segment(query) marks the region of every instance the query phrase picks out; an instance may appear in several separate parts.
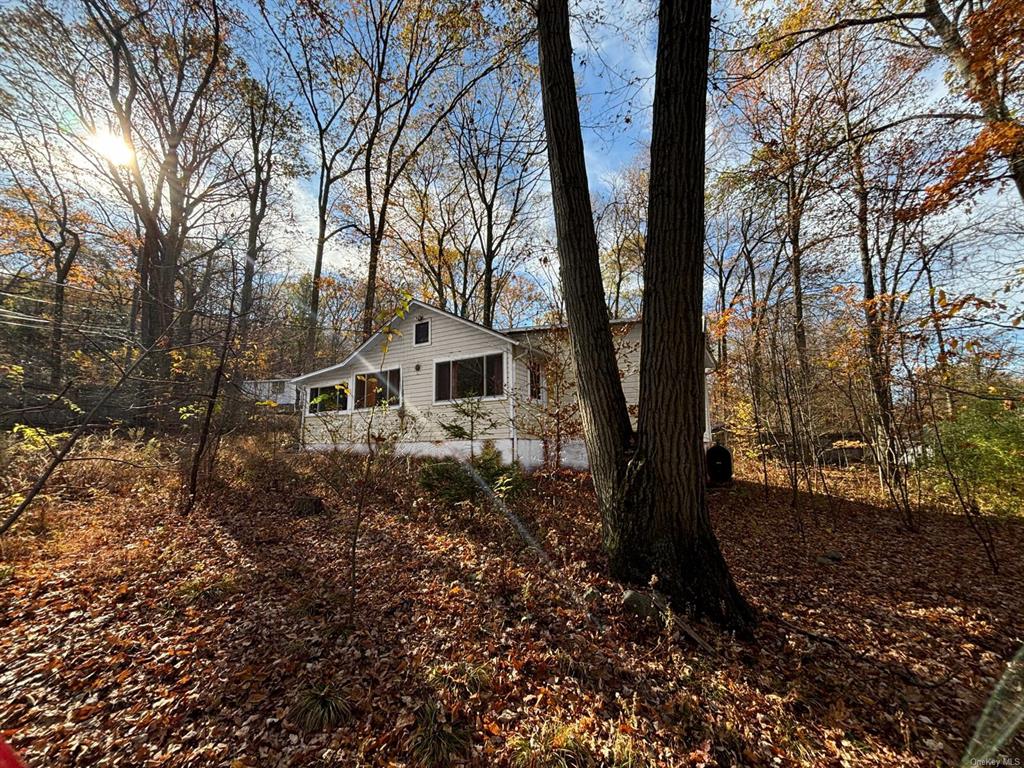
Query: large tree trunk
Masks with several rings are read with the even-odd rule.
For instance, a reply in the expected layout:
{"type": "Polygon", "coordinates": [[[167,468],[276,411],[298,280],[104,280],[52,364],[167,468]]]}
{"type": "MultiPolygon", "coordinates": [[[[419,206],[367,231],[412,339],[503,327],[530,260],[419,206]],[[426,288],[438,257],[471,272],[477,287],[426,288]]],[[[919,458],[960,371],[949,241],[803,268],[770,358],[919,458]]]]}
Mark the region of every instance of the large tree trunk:
{"type": "Polygon", "coordinates": [[[368,340],[374,333],[376,306],[376,288],[380,250],[380,238],[374,237],[370,243],[363,313],[363,341],[368,340]]]}
{"type": "Polygon", "coordinates": [[[585,161],[572,60],[567,0],[539,0],[537,7],[541,85],[560,268],[570,342],[576,369],[578,402],[592,476],[604,523],[605,543],[615,568],[623,542],[614,521],[620,517],[623,472],[633,434],[621,385],[605,301],[585,161]]]}
{"type": "Polygon", "coordinates": [[[316,358],[316,349],[319,332],[319,316],[320,288],[323,260],[327,236],[329,195],[329,184],[325,184],[325,178],[329,177],[329,170],[321,169],[318,205],[318,229],[313,276],[311,283],[308,324],[302,352],[302,363],[304,368],[310,369],[316,358]]]}
{"type": "Polygon", "coordinates": [[[572,64],[567,0],[540,0],[537,7],[542,92],[563,290],[576,371],[580,412],[612,573],[619,578],[646,584],[653,575],[676,607],[709,616],[738,629],[750,625],[752,614],[733,584],[710,525],[705,501],[702,438],[704,427],[704,344],[702,324],[704,130],[710,2],[663,0],[660,8],[648,239],[644,277],[639,444],[635,444],[621,386],[606,308],[588,188],[572,64]]]}
{"type": "Polygon", "coordinates": [[[796,183],[791,174],[787,187],[787,237],[791,245],[790,262],[791,277],[793,285],[794,323],[793,328],[800,375],[801,385],[805,387],[810,380],[805,319],[804,314],[803,279],[802,270],[803,266],[802,233],[803,201],[796,189],[796,183]]]}
{"type": "MultiPolygon", "coordinates": [[[[141,335],[143,348],[156,347],[159,340],[162,346],[172,346],[167,334],[175,320],[175,283],[177,276],[177,260],[167,250],[162,242],[159,222],[155,219],[144,222],[141,265],[143,269],[141,299],[141,335]]],[[[169,378],[171,357],[158,347],[151,356],[147,368],[159,378],[169,378]]]]}
{"type": "Polygon", "coordinates": [[[881,434],[872,436],[881,470],[884,474],[884,484],[898,510],[909,516],[909,510],[904,509],[895,493],[901,481],[898,459],[899,444],[890,383],[890,371],[886,360],[881,313],[874,280],[874,267],[870,245],[869,216],[870,208],[869,191],[865,172],[862,146],[851,138],[847,127],[847,137],[850,142],[852,171],[857,202],[857,235],[863,285],[863,308],[866,331],[869,377],[881,434]]]}
{"type": "Polygon", "coordinates": [[[711,526],[706,503],[703,437],[705,429],[704,366],[706,344],[702,321],[703,283],[705,124],[711,0],[662,0],[659,9],[659,30],[653,120],[647,242],[645,254],[638,439],[630,497],[635,517],[647,510],[651,519],[645,536],[639,540],[645,561],[637,563],[641,571],[656,574],[659,585],[679,605],[741,629],[751,624],[752,612],[734,585],[711,526]]]}
{"type": "Polygon", "coordinates": [[[482,324],[489,328],[493,327],[494,317],[495,301],[493,287],[493,256],[485,257],[483,287],[483,317],[482,324]]]}

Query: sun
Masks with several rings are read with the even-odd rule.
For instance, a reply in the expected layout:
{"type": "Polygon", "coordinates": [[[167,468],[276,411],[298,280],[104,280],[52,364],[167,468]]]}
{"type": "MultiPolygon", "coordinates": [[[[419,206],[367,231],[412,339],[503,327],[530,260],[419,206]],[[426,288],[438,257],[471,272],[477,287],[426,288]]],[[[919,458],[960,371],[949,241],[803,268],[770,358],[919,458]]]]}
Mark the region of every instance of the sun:
{"type": "Polygon", "coordinates": [[[89,143],[92,149],[113,165],[123,166],[129,164],[134,156],[133,150],[120,136],[110,132],[99,130],[89,136],[89,143]]]}

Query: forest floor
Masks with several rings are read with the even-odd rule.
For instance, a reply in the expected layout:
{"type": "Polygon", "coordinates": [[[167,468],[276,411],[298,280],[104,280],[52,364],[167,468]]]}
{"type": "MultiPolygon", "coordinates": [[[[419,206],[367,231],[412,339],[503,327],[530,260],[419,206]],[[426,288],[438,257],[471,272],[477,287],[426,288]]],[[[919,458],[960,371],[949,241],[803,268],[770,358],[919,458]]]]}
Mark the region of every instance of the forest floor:
{"type": "MultiPolygon", "coordinates": [[[[786,489],[743,482],[711,494],[712,519],[737,582],[762,615],[753,641],[742,641],[703,623],[695,628],[716,651],[708,654],[675,628],[624,611],[621,586],[605,578],[593,497],[586,475],[570,472],[534,476],[527,494],[510,506],[547,555],[525,545],[506,514],[489,506],[443,508],[400,471],[374,493],[358,539],[355,615],[350,616],[349,546],[354,492],[329,499],[327,514],[299,517],[292,511],[295,490],[316,482],[315,459],[232,455],[221,480],[186,520],[175,509],[176,476],[93,462],[71,464],[51,495],[0,551],[0,734],[36,766],[394,766],[421,765],[545,766],[946,765],[958,763],[985,701],[1022,641],[1024,520],[994,522],[1000,573],[994,575],[963,518],[925,514],[911,533],[887,510],[853,501],[802,497],[795,515],[786,489]]],[[[1005,757],[1024,757],[1020,739],[1002,750],[1005,757]]]]}

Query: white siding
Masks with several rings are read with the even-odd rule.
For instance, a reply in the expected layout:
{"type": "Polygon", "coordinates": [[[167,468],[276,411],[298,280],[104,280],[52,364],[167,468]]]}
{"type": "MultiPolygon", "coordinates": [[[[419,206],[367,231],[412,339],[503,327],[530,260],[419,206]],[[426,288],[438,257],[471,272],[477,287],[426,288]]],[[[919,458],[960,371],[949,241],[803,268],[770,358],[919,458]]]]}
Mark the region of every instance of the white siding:
{"type": "MultiPolygon", "coordinates": [[[[511,438],[512,401],[508,396],[513,384],[512,343],[499,335],[440,312],[414,305],[407,316],[393,325],[391,339],[379,338],[342,369],[325,372],[302,382],[303,388],[347,382],[350,389],[349,411],[305,415],[303,422],[303,442],[310,446],[342,442],[365,442],[368,424],[373,434],[389,436],[399,431],[403,441],[446,441],[447,436],[440,423],[460,420],[451,404],[434,403],[434,362],[497,353],[504,355],[505,395],[497,398],[486,398],[482,401],[485,411],[496,426],[477,436],[479,440],[511,438]],[[397,408],[353,411],[354,378],[357,374],[399,368],[402,372],[401,406],[397,408]],[[422,318],[431,320],[430,344],[414,345],[413,326],[422,318]]],[[[302,408],[305,412],[308,397],[304,395],[302,408]]]]}
{"type": "MultiPolygon", "coordinates": [[[[466,422],[449,403],[434,403],[435,362],[494,354],[503,354],[504,395],[482,400],[487,418],[496,425],[477,433],[477,441],[493,440],[507,459],[517,458],[528,466],[537,466],[553,441],[551,412],[552,389],[547,381],[541,402],[529,400],[529,365],[531,358],[547,356],[562,360],[568,384],[563,390],[561,400],[566,406],[575,403],[575,390],[568,336],[564,329],[540,329],[513,332],[505,336],[425,306],[414,304],[406,317],[392,325],[389,338],[379,337],[347,364],[306,377],[301,384],[302,392],[298,406],[303,414],[302,439],[305,446],[320,447],[346,443],[358,448],[371,439],[399,438],[402,452],[439,455],[468,453],[468,445],[451,439],[441,426],[441,422],[466,422]],[[358,374],[394,369],[401,369],[401,404],[397,407],[354,410],[354,377],[358,374]],[[348,410],[308,414],[308,388],[327,386],[344,383],[349,389],[348,410]],[[414,325],[422,320],[430,320],[430,343],[414,345],[414,325]]],[[[612,324],[626,404],[635,426],[638,405],[641,328],[639,322],[623,322],[612,324]]],[[[577,419],[559,420],[563,450],[563,463],[572,466],[586,465],[577,419]]]]}

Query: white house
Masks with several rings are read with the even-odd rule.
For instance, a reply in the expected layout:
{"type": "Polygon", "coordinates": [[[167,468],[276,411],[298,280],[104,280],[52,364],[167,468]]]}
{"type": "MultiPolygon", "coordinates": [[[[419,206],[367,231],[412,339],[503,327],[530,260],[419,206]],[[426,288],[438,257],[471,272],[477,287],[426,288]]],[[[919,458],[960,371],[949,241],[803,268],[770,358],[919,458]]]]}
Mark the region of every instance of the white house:
{"type": "MultiPolygon", "coordinates": [[[[491,329],[419,301],[412,301],[407,311],[391,321],[342,362],[291,380],[298,393],[302,444],[309,449],[340,447],[363,450],[369,440],[396,439],[397,449],[408,454],[464,457],[470,453],[470,437],[478,449],[485,440],[493,443],[507,461],[517,460],[529,469],[539,466],[557,450],[562,466],[586,467],[587,459],[575,414],[575,397],[568,339],[564,326],[491,329]]],[[[631,415],[635,418],[639,387],[640,319],[612,322],[623,388],[631,415]]],[[[710,372],[714,361],[708,353],[704,366],[710,372]]],[[[709,420],[704,441],[711,442],[709,420]]]]}
{"type": "Polygon", "coordinates": [[[239,383],[239,388],[242,393],[258,402],[272,402],[279,406],[296,406],[296,388],[289,379],[283,378],[268,379],[245,380],[239,383]]]}

